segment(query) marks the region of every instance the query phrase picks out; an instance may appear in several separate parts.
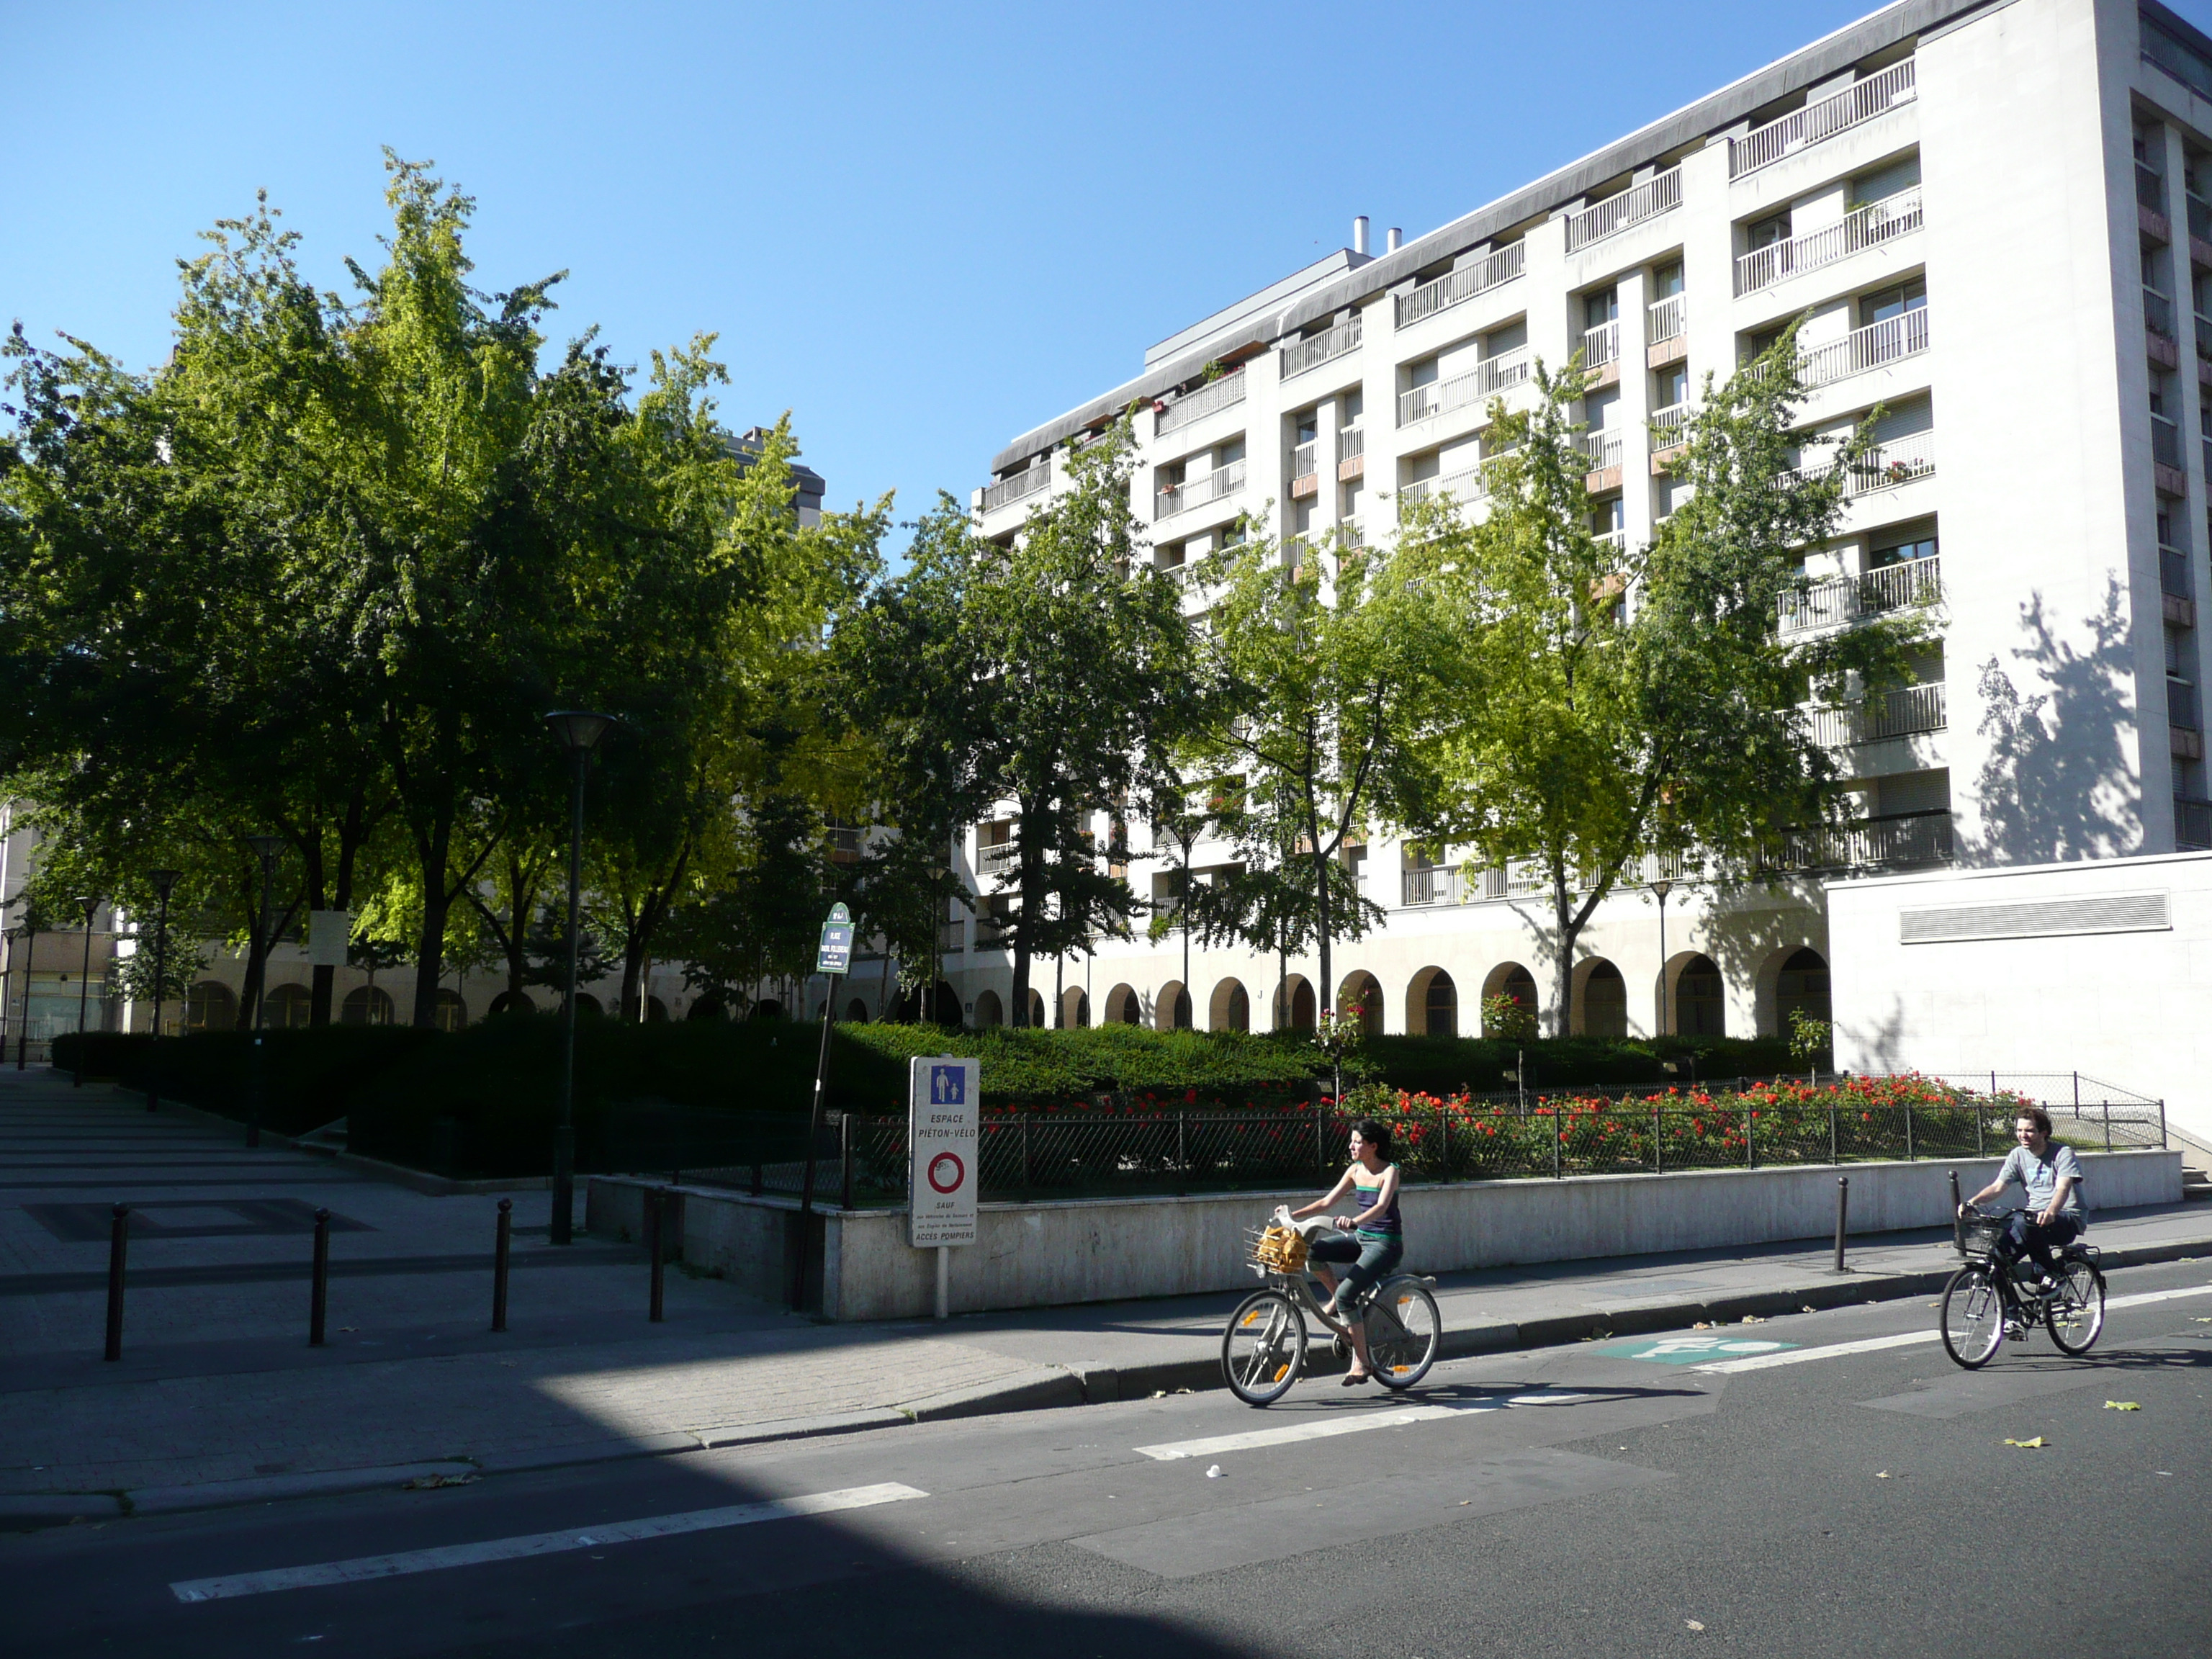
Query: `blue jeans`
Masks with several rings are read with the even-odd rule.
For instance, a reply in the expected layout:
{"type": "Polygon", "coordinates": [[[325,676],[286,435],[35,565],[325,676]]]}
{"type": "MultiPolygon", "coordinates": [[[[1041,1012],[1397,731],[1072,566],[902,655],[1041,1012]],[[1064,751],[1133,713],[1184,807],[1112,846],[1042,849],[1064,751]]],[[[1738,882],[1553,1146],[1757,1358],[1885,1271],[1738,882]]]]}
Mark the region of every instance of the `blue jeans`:
{"type": "Polygon", "coordinates": [[[2039,1223],[2031,1211],[2013,1214],[2008,1224],[2001,1252],[2008,1263],[2024,1252],[2047,1277],[2057,1275],[2051,1249],[2071,1243],[2081,1231],[2077,1218],[2064,1213],[2048,1224],[2039,1223]]]}
{"type": "Polygon", "coordinates": [[[1364,1295],[1398,1267],[1403,1257],[1403,1241],[1365,1239],[1331,1230],[1316,1231],[1309,1245],[1309,1260],[1328,1263],[1348,1263],[1340,1275],[1335,1301],[1340,1312],[1350,1319],[1352,1311],[1364,1295]]]}

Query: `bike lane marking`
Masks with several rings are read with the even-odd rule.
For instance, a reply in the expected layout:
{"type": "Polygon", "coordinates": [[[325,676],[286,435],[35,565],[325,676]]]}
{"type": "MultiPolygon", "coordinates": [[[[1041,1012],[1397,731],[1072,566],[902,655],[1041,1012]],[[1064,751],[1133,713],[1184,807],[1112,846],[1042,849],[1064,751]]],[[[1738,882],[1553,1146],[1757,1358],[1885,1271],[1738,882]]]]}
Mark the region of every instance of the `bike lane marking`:
{"type": "Polygon", "coordinates": [[[2106,1304],[2107,1310],[2149,1304],[2184,1297],[2212,1293],[2212,1284],[2151,1292],[2141,1292],[2128,1296],[2108,1297],[2106,1304]]]}
{"type": "Polygon", "coordinates": [[[672,1514],[633,1521],[225,1577],[174,1582],[169,1586],[179,1602],[193,1603],[290,1589],[354,1583],[537,1556],[795,1517],[825,1514],[927,1497],[927,1492],[898,1483],[884,1483],[787,1498],[672,1514]]]}
{"type": "Polygon", "coordinates": [[[1715,1334],[1634,1339],[1592,1350],[1596,1356],[1682,1365],[1724,1356],[1764,1356],[1780,1350],[1793,1348],[1797,1345],[1769,1340],[1750,1339],[1732,1335],[1715,1334]]]}
{"type": "Polygon", "coordinates": [[[1463,1404],[1436,1404],[1373,1413],[1333,1415],[1280,1427],[1134,1448],[1139,1454],[1162,1462],[1302,1442],[1465,1414],[1490,1413],[1505,1408],[1503,1401],[1469,1402],[1463,1404]]]}

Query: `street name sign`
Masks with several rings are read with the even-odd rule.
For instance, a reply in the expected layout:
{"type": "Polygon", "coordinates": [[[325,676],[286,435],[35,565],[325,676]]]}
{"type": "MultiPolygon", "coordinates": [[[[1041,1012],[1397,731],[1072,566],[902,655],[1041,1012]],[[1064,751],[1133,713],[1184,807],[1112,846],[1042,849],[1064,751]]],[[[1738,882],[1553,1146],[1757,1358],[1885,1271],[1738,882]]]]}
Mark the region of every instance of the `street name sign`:
{"type": "Polygon", "coordinates": [[[910,1061],[909,1109],[910,1245],[920,1248],[973,1243],[975,1240],[980,1118],[980,1062],[973,1058],[916,1057],[910,1061]]]}
{"type": "Polygon", "coordinates": [[[854,929],[848,908],[842,902],[835,905],[822,930],[816,972],[825,975],[842,975],[848,972],[854,929]]]}

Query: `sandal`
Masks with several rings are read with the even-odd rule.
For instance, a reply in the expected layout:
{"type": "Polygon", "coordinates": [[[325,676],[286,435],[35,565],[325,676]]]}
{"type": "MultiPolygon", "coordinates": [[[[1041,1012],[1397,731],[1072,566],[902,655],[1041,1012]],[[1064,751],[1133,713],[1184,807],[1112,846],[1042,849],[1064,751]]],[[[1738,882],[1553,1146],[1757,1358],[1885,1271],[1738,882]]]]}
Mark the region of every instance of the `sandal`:
{"type": "Polygon", "coordinates": [[[1373,1381],[1372,1372],[1348,1373],[1341,1379],[1340,1386],[1348,1388],[1360,1385],[1373,1381]]]}

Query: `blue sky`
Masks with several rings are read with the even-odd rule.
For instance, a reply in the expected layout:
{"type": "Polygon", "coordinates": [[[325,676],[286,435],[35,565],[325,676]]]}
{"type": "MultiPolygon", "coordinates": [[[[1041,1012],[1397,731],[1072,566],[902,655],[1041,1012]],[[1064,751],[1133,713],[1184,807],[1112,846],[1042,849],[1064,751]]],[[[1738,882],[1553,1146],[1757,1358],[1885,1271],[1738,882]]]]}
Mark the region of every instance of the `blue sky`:
{"type": "MultiPolygon", "coordinates": [[[[67,5],[6,0],[12,197],[0,254],[0,311],[41,338],[64,328],[137,364],[164,355],[176,260],[214,218],[242,214],[262,185],[305,240],[306,269],[323,286],[344,286],[343,256],[374,264],[383,216],[380,145],[425,159],[477,198],[477,277],[494,289],[566,267],[556,337],[595,324],[623,362],[710,330],[732,375],[723,412],[739,428],[790,409],[807,460],[827,477],[833,506],[896,489],[902,518],[946,487],[963,498],[1006,440],[1136,374],[1145,346],[1346,242],[1353,214],[1419,235],[1874,9],[1862,0],[1672,0],[1670,4],[1115,4],[1086,7],[677,4],[67,5]]],[[[2212,25],[2212,0],[2182,0],[2184,15],[2212,25]]]]}

